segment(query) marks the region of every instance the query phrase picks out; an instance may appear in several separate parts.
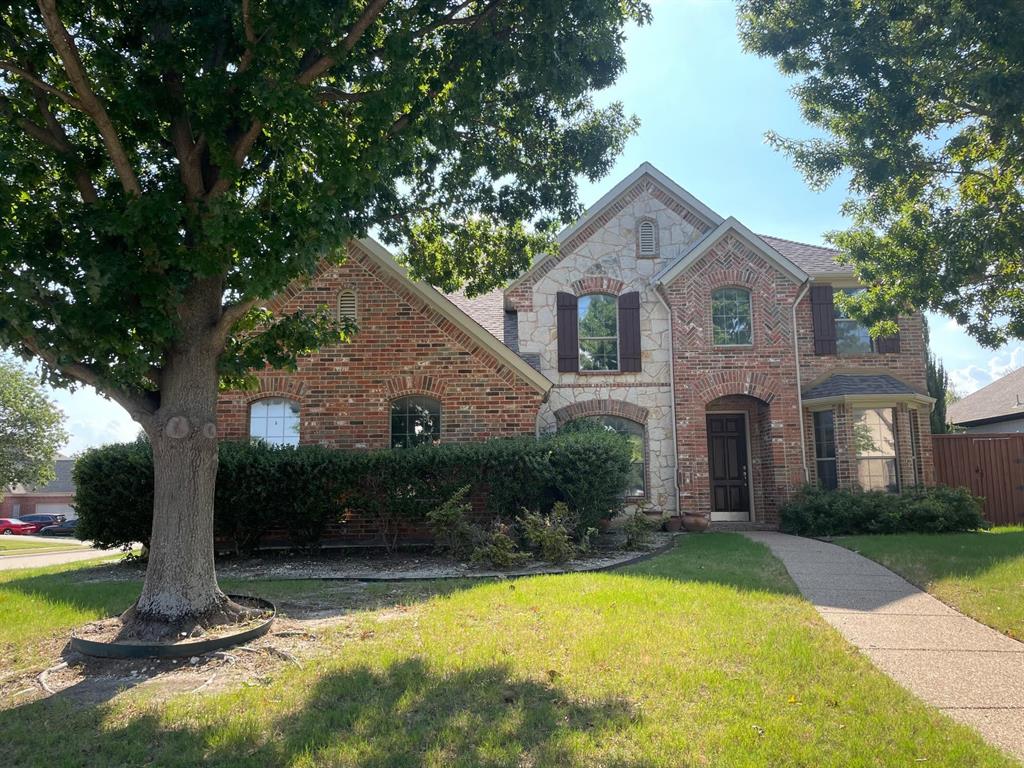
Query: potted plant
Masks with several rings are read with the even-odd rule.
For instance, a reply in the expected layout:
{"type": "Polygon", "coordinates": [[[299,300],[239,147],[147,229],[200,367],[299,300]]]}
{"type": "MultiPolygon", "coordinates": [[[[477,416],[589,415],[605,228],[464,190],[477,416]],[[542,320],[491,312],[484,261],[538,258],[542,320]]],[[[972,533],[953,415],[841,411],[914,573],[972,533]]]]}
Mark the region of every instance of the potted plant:
{"type": "Polygon", "coordinates": [[[682,521],[682,526],[687,532],[694,533],[702,532],[708,529],[710,522],[708,518],[705,514],[696,512],[685,512],[682,521]]]}
{"type": "Polygon", "coordinates": [[[682,528],[683,520],[680,516],[676,515],[666,519],[664,523],[664,530],[668,532],[677,532],[682,528]]]}

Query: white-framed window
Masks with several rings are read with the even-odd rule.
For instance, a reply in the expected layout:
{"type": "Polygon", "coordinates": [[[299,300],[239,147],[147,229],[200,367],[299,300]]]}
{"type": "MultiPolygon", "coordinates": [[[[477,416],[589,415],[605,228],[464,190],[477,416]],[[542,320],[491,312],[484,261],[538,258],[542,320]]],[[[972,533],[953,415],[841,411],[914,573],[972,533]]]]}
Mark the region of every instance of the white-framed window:
{"type": "Polygon", "coordinates": [[[441,403],[433,398],[422,396],[405,396],[391,402],[391,448],[411,447],[439,442],[441,434],[441,403]]]}
{"type": "Polygon", "coordinates": [[[715,346],[748,346],[752,344],[752,312],[750,291],[744,288],[726,287],[714,291],[712,295],[712,314],[714,342],[715,346]]]}
{"type": "Polygon", "coordinates": [[[895,419],[895,410],[891,408],[871,408],[853,410],[853,436],[857,467],[858,484],[861,489],[894,492],[899,490],[897,470],[897,457],[895,419]]]}
{"type": "Polygon", "coordinates": [[[354,322],[357,320],[357,296],[355,292],[351,290],[344,290],[338,293],[337,304],[337,312],[338,320],[341,321],[348,319],[354,322]]]}
{"type": "Polygon", "coordinates": [[[920,424],[918,420],[921,412],[917,409],[911,409],[909,412],[909,430],[911,469],[913,482],[917,485],[921,485],[923,481],[920,458],[920,424]]]}
{"type": "MultiPolygon", "coordinates": [[[[834,311],[836,340],[836,350],[838,355],[849,355],[868,354],[873,351],[873,343],[868,331],[868,328],[856,320],[849,317],[837,305],[834,311]]],[[[843,288],[838,290],[846,295],[852,296],[860,293],[865,289],[859,288],[843,288]]]]}
{"type": "Polygon", "coordinates": [[[835,427],[834,412],[831,410],[815,411],[813,419],[816,467],[819,485],[825,490],[835,490],[838,486],[837,464],[835,440],[835,427]]]}
{"type": "Polygon", "coordinates": [[[618,301],[616,297],[606,294],[590,294],[579,297],[577,307],[578,317],[579,369],[585,371],[615,371],[619,370],[618,351],[618,301]]]}
{"type": "Polygon", "coordinates": [[[250,439],[259,440],[271,445],[298,445],[300,434],[300,407],[297,402],[284,398],[273,397],[254,401],[250,406],[250,439]]]}
{"type": "Polygon", "coordinates": [[[657,255],[657,232],[655,223],[650,220],[644,220],[639,223],[637,230],[637,240],[638,244],[637,251],[638,255],[642,257],[652,257],[657,255]]]}

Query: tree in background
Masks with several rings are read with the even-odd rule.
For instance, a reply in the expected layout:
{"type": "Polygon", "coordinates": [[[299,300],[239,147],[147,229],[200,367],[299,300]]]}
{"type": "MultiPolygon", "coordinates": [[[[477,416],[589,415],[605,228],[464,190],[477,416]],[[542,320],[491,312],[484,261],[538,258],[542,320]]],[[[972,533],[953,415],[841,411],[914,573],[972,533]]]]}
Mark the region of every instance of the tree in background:
{"type": "Polygon", "coordinates": [[[148,434],[154,452],[154,522],[144,590],[124,618],[123,637],[158,638],[234,620],[246,613],[217,588],[213,558],[213,500],[217,463],[216,405],[219,381],[240,382],[253,368],[294,366],[296,356],[347,335],[327,314],[272,316],[262,302],[327,259],[342,259],[346,242],[376,225],[385,242],[402,245],[412,273],[448,290],[462,284],[473,295],[519,274],[550,241],[548,229],[579,214],[576,178],[603,176],[635,124],[617,104],[598,109],[591,98],[622,72],[624,25],[650,16],[642,0],[294,0],[151,0],[127,5],[109,0],[42,0],[0,5],[0,343],[39,360],[53,385],[88,383],[126,408],[148,434]]]}
{"type": "Polygon", "coordinates": [[[947,409],[950,404],[959,398],[942,361],[933,352],[930,345],[930,330],[926,318],[923,325],[925,346],[926,368],[926,381],[928,395],[936,400],[930,413],[930,424],[932,434],[944,434],[951,431],[951,426],[947,421],[947,409]]]}
{"type": "Polygon", "coordinates": [[[16,484],[29,486],[42,485],[54,478],[54,465],[59,450],[68,437],[63,427],[64,414],[44,393],[38,382],[13,360],[0,357],[0,500],[7,488],[16,484]]]}
{"type": "Polygon", "coordinates": [[[825,130],[829,138],[796,141],[769,134],[769,141],[790,155],[813,187],[824,188],[841,173],[849,173],[851,198],[844,207],[855,223],[850,230],[828,236],[850,261],[869,290],[844,304],[877,334],[894,332],[892,317],[910,308],[927,308],[951,316],[984,346],[998,346],[1011,337],[1024,338],[1024,119],[1024,3],[1001,0],[864,0],[740,0],[740,34],[747,49],[775,59],[782,72],[799,78],[793,90],[806,120],[825,130]]]}

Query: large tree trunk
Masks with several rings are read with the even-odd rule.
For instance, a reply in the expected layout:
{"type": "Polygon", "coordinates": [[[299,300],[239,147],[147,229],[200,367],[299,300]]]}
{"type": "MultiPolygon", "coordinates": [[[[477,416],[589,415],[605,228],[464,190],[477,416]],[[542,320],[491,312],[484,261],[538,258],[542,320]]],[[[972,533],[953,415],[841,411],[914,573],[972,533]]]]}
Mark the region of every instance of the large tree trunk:
{"type": "Polygon", "coordinates": [[[218,461],[216,406],[218,393],[217,350],[205,324],[188,328],[183,340],[168,357],[161,379],[160,406],[147,430],[153,450],[154,482],[153,524],[144,588],[138,601],[123,617],[122,639],[170,640],[218,625],[235,622],[251,613],[228,599],[218,587],[214,565],[213,510],[218,461]]]}

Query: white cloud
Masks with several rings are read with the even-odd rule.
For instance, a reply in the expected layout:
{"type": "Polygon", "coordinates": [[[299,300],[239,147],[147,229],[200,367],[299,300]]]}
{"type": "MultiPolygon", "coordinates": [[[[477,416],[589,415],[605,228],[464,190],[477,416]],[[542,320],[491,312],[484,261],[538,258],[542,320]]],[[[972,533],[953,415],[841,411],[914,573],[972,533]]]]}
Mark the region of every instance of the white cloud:
{"type": "Polygon", "coordinates": [[[70,437],[68,443],[63,449],[64,454],[76,454],[88,448],[112,442],[121,442],[133,440],[138,433],[139,427],[122,407],[101,396],[92,387],[82,387],[74,391],[62,390],[50,390],[50,395],[66,415],[65,427],[70,437]]]}
{"type": "Polygon", "coordinates": [[[1024,366],[1024,346],[1017,346],[1012,348],[1005,348],[990,356],[980,364],[972,364],[960,368],[948,370],[950,377],[957,391],[962,395],[970,394],[992,382],[1019,368],[1024,366]]]}

